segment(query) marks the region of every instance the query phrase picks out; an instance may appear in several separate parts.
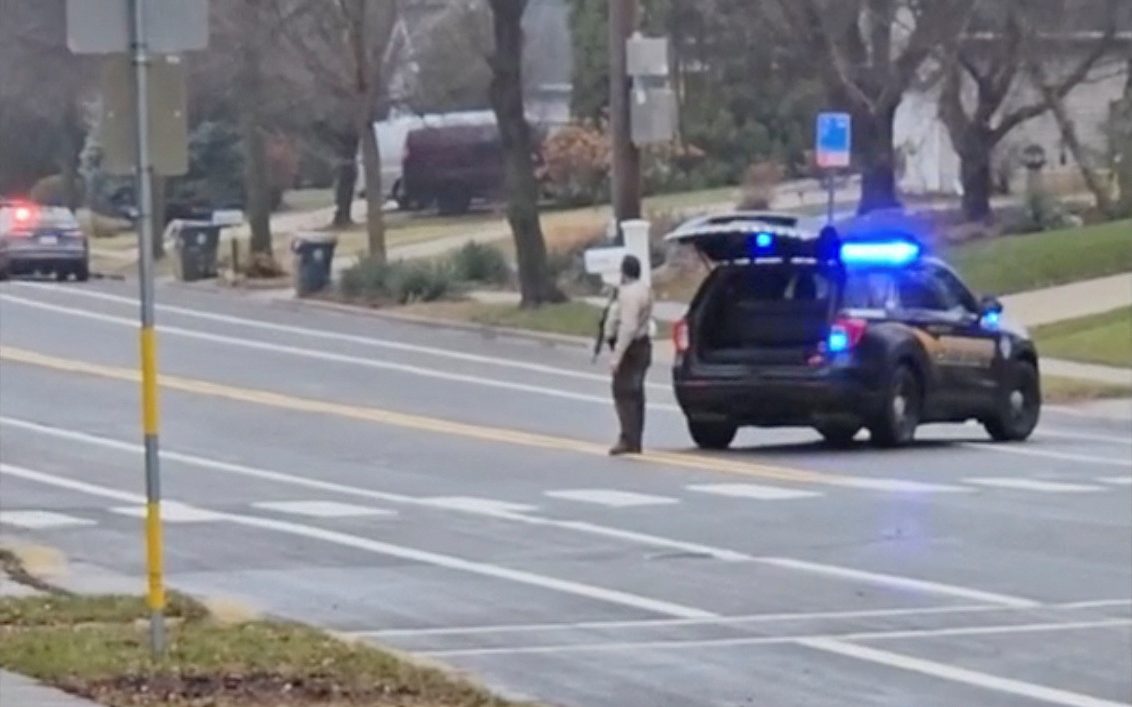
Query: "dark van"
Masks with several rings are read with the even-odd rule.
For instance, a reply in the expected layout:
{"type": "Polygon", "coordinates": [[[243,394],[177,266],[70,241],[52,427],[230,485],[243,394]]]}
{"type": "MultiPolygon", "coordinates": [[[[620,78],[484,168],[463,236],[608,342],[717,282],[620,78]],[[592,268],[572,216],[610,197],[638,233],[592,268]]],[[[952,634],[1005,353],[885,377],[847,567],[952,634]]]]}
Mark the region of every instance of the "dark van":
{"type": "Polygon", "coordinates": [[[466,213],[474,199],[494,200],[502,194],[504,178],[503,155],[499,131],[495,124],[455,125],[417,129],[410,132],[406,141],[406,149],[403,165],[403,189],[399,196],[402,208],[415,209],[427,208],[435,204],[442,215],[453,215],[466,213]]]}

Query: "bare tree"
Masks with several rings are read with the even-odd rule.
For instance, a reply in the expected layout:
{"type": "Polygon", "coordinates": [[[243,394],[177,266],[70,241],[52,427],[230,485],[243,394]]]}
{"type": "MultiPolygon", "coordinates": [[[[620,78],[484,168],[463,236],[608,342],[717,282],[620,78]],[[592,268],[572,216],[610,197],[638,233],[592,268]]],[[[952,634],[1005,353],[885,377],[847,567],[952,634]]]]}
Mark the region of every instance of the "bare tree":
{"type": "MultiPolygon", "coordinates": [[[[1009,107],[1008,100],[1028,77],[1025,68],[1025,48],[1035,40],[1026,36],[1023,15],[1026,5],[1022,0],[997,0],[983,3],[979,11],[980,24],[978,31],[957,36],[946,69],[941,91],[940,113],[960,160],[964,215],[970,221],[981,221],[991,217],[992,157],[995,149],[1012,130],[1049,110],[1049,103],[1045,96],[1009,107]]],[[[1108,49],[1107,42],[1099,41],[1083,56],[1068,63],[1069,69],[1047,87],[1050,96],[1060,101],[1086,80],[1108,49]]]]}
{"type": "Polygon", "coordinates": [[[893,143],[895,115],[904,93],[916,80],[927,59],[940,53],[945,44],[965,27],[977,0],[773,0],[778,16],[769,18],[787,22],[780,35],[794,37],[795,51],[819,73],[833,104],[849,111],[854,116],[854,143],[862,174],[861,213],[899,205],[896,190],[896,157],[893,143]]]}
{"type": "Polygon", "coordinates": [[[1113,132],[1117,158],[1117,182],[1120,193],[1118,208],[1121,216],[1132,216],[1132,55],[1127,62],[1127,76],[1122,99],[1115,105],[1113,132]]]}
{"type": "Polygon", "coordinates": [[[523,44],[522,19],[528,0],[490,0],[493,24],[494,51],[489,61],[492,72],[489,96],[499,127],[504,157],[505,184],[508,196],[507,216],[516,246],[522,307],[529,308],[563,299],[549,273],[546,247],[539,216],[538,203],[539,190],[534,168],[533,156],[535,147],[531,127],[527,120],[524,105],[522,72],[523,44]]]}
{"type": "MultiPolygon", "coordinates": [[[[1108,183],[1093,168],[1075,122],[1065,103],[1066,91],[1061,91],[1059,82],[1048,65],[1049,49],[1047,40],[1049,32],[1042,29],[1056,22],[1068,22],[1069,14],[1079,9],[1069,6],[1052,15],[1043,15],[1032,9],[1020,13],[1020,18],[1026,33],[1024,52],[1024,66],[1044,103],[1056,121],[1063,143],[1073,157],[1088,189],[1094,198],[1098,209],[1110,217],[1117,213],[1117,206],[1108,183]]],[[[1122,0],[1104,0],[1098,16],[1092,18],[1102,30],[1093,34],[1095,44],[1090,56],[1096,56],[1092,64],[1111,51],[1116,34],[1117,16],[1122,0]]]]}
{"type": "MultiPolygon", "coordinates": [[[[386,257],[385,231],[383,218],[384,192],[381,176],[381,159],[374,124],[388,109],[387,62],[396,28],[400,20],[398,0],[293,0],[280,6],[295,9],[295,19],[284,26],[284,34],[289,38],[292,49],[302,56],[315,81],[326,90],[327,99],[347,107],[348,122],[355,138],[353,146],[360,146],[366,185],[366,220],[368,253],[371,258],[383,263],[386,257]]],[[[340,179],[337,221],[348,221],[348,210],[344,215],[342,207],[345,199],[344,180],[340,179]]],[[[351,140],[340,140],[340,145],[349,147],[351,140]]],[[[347,122],[332,121],[339,126],[347,122]]]]}

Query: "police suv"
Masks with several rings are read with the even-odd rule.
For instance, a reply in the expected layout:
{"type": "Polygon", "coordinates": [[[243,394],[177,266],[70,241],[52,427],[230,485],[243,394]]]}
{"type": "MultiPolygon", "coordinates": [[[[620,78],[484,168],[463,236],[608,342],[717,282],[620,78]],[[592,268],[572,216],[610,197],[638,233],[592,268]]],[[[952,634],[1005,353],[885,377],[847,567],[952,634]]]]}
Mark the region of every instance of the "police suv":
{"type": "Polygon", "coordinates": [[[741,212],[689,221],[667,237],[668,241],[692,246],[715,266],[691,302],[686,318],[675,327],[674,387],[694,442],[706,449],[727,449],[740,427],[811,426],[833,445],[846,445],[865,427],[875,445],[891,447],[910,443],[921,423],[979,421],[996,441],[1021,441],[1029,437],[1039,421],[1041,398],[1037,351],[1026,334],[1003,323],[1001,304],[992,297],[978,299],[949,266],[928,255],[921,239],[897,219],[864,217],[816,232],[804,230],[796,216],[769,213],[741,212]]]}

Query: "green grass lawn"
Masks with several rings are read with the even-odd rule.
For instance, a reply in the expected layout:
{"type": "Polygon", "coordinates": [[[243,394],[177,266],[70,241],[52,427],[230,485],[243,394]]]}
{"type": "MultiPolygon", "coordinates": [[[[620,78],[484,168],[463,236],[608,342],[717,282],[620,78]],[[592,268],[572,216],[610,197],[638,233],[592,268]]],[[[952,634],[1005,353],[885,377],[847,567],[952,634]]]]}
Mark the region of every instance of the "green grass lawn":
{"type": "Polygon", "coordinates": [[[1117,366],[1132,367],[1132,306],[1104,313],[1055,323],[1037,328],[1033,333],[1042,355],[1056,358],[1117,366]]]}
{"type": "Polygon", "coordinates": [[[960,271],[970,286],[982,293],[1002,295],[1132,271],[1132,222],[1127,220],[1077,229],[1052,231],[1035,234],[1005,237],[957,246],[944,252],[944,257],[960,271]]]}
{"type": "Polygon", "coordinates": [[[416,664],[360,642],[348,642],[307,626],[268,620],[222,621],[191,602],[172,607],[168,628],[169,644],[167,654],[155,660],[148,651],[145,603],[138,598],[52,595],[0,600],[0,666],[107,705],[247,707],[284,704],[293,707],[364,705],[375,707],[504,707],[510,704],[438,670],[416,664]]]}

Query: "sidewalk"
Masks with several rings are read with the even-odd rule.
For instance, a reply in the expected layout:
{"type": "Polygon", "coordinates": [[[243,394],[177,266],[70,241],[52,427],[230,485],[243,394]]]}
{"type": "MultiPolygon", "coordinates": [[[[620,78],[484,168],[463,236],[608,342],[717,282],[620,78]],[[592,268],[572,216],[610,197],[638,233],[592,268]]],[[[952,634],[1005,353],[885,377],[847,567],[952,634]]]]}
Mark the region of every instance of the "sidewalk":
{"type": "Polygon", "coordinates": [[[0,670],[0,707],[96,707],[96,703],[70,695],[54,688],[47,687],[21,675],[0,670]]]}
{"type": "Polygon", "coordinates": [[[1030,327],[1106,312],[1123,307],[1132,306],[1132,272],[1123,274],[1011,295],[1001,298],[1007,317],[1025,326],[1030,327]]]}

